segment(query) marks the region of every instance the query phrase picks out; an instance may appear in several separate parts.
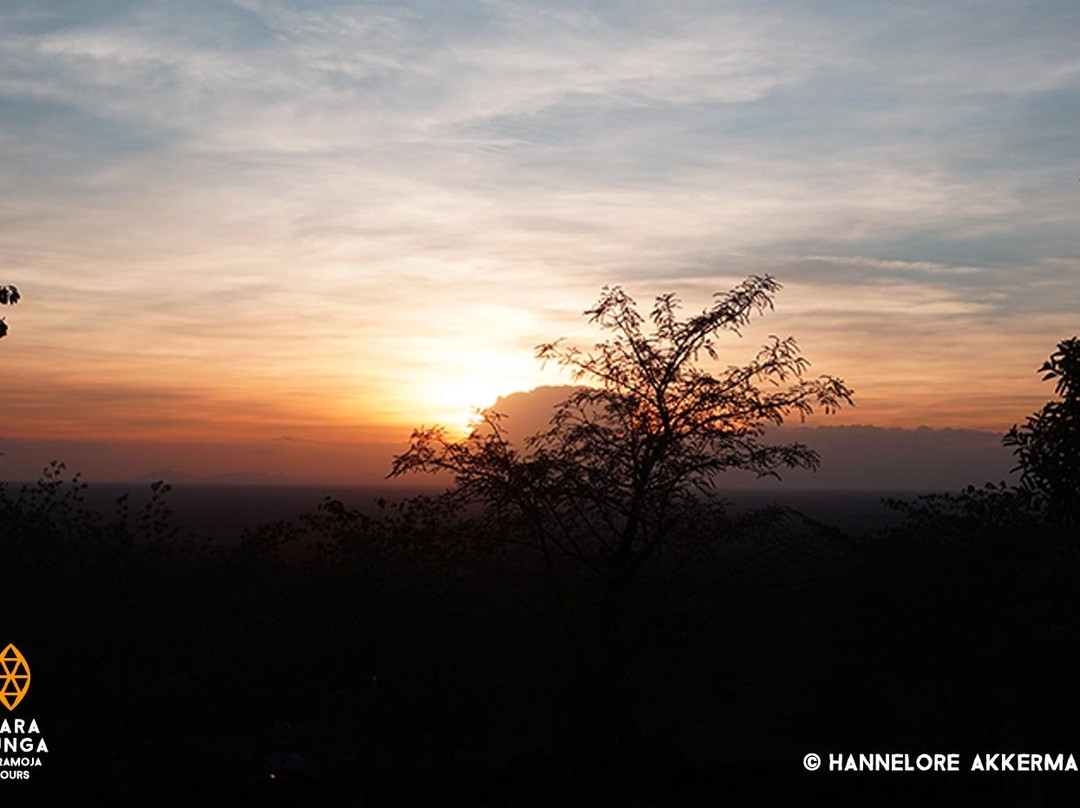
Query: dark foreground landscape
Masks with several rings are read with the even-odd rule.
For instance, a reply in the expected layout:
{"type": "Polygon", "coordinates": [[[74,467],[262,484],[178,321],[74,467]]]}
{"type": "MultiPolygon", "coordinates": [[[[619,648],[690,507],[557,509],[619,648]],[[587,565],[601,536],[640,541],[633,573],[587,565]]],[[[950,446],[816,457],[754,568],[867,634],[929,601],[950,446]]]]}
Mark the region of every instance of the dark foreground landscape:
{"type": "Polygon", "coordinates": [[[804,513],[749,500],[727,509],[705,503],[679,539],[690,551],[640,577],[623,618],[620,677],[606,679],[608,624],[588,572],[568,558],[543,559],[497,518],[435,496],[377,501],[377,490],[292,507],[315,491],[229,488],[135,493],[131,503],[102,507],[117,491],[81,489],[60,474],[31,486],[7,485],[0,508],[3,638],[26,654],[34,683],[16,715],[36,718],[50,749],[27,783],[5,783],[5,805],[584,806],[1064,805],[1080,797],[1080,773],[967,772],[976,753],[1080,753],[1080,610],[1074,593],[1080,570],[1073,534],[1010,489],[980,489],[894,509],[878,508],[869,496],[791,494],[804,513]],[[828,755],[843,753],[959,754],[961,772],[828,772],[828,755]],[[242,532],[229,538],[195,529],[217,521],[242,532]],[[827,761],[819,772],[803,767],[809,752],[827,761]]]}

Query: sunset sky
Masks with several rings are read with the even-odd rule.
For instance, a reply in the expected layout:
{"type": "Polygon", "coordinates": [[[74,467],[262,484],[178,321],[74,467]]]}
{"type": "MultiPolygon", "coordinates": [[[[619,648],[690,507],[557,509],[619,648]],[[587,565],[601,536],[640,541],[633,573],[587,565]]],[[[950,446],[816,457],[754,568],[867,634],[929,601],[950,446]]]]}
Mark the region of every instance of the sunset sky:
{"type": "Polygon", "coordinates": [[[691,311],[751,273],[772,273],[784,284],[775,308],[732,344],[734,362],[771,334],[795,335],[815,370],[841,376],[856,392],[856,408],[811,423],[1006,430],[1052,394],[1034,371],[1060,340],[1080,332],[1080,4],[1072,0],[685,2],[677,0],[360,2],[7,0],[0,5],[0,283],[17,284],[25,299],[3,313],[12,331],[0,344],[0,450],[36,444],[84,458],[107,450],[129,458],[98,473],[121,475],[157,467],[346,477],[357,451],[403,442],[413,426],[438,422],[461,428],[471,410],[503,395],[567,380],[533,361],[533,346],[560,336],[588,345],[598,336],[581,315],[605,284],[623,284],[646,308],[655,294],[677,291],[691,311]]]}

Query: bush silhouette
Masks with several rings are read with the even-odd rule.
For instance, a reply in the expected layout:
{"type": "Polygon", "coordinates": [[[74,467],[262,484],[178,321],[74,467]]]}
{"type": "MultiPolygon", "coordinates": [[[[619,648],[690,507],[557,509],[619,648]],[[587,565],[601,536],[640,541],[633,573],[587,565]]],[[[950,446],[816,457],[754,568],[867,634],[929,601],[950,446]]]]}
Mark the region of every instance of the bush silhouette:
{"type": "Polygon", "coordinates": [[[1027,419],[1023,425],[1014,425],[1004,438],[1005,445],[1015,447],[1021,487],[1032,495],[1037,505],[1043,508],[1052,519],[1073,525],[1080,520],[1080,339],[1075,337],[1059,342],[1057,349],[1039,369],[1044,381],[1055,380],[1055,391],[1061,400],[1051,401],[1027,419]]]}

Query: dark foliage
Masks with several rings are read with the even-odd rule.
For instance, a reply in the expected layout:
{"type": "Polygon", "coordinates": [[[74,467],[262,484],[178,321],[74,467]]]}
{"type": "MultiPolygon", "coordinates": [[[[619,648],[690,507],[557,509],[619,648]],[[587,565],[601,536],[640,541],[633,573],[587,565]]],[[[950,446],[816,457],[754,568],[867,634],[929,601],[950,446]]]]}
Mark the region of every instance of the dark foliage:
{"type": "Polygon", "coordinates": [[[1014,425],[1004,438],[1005,445],[1015,447],[1021,487],[1032,496],[1035,504],[1045,508],[1050,518],[1072,525],[1080,524],[1080,339],[1074,337],[1058,343],[1057,349],[1039,369],[1044,381],[1055,380],[1055,392],[1060,399],[1049,402],[1022,425],[1014,425]]]}
{"type": "MultiPolygon", "coordinates": [[[[478,806],[596,805],[589,767],[596,761],[575,743],[583,693],[554,614],[546,565],[485,519],[436,496],[354,509],[332,500],[299,521],[266,525],[231,548],[186,541],[170,528],[161,484],[142,507],[123,500],[110,518],[85,509],[81,481],[64,479],[58,465],[37,485],[0,494],[0,547],[7,571],[0,597],[7,638],[27,653],[35,679],[24,711],[39,718],[52,750],[46,767],[11,805],[190,805],[478,806]]],[[[799,763],[806,750],[921,750],[1073,749],[1080,708],[1072,689],[1080,670],[1080,614],[1074,594],[1080,563],[1072,542],[1007,489],[996,486],[911,504],[908,522],[880,536],[848,537],[835,530],[809,535],[780,513],[733,514],[715,505],[673,528],[686,548],[697,543],[683,570],[645,569],[625,617],[628,662],[622,686],[618,747],[603,805],[1034,805],[1031,788],[1047,788],[1051,805],[1075,798],[1071,780],[812,776],[799,763]]],[[[583,633],[595,612],[596,588],[563,567],[566,607],[583,633]]]]}

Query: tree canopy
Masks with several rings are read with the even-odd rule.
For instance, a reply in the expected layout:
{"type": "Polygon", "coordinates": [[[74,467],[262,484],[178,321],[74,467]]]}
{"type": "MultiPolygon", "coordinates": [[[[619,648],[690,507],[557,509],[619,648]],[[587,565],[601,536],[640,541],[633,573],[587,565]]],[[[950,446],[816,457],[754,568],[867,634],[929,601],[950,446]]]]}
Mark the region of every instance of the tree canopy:
{"type": "Polygon", "coordinates": [[[801,355],[794,339],[771,337],[751,362],[710,373],[701,360],[719,360],[716,337],[724,330],[738,335],[754,316],[771,309],[780,284],[768,275],[751,277],[730,291],[716,294],[712,305],[697,315],[679,319],[679,301],[672,293],[657,297],[649,317],[651,331],[632,298],[620,287],[606,287],[595,305],[584,313],[610,337],[588,350],[565,346],[561,340],[537,346],[537,359],[567,367],[582,386],[557,407],[548,429],[515,446],[508,440],[497,413],[483,413],[483,424],[463,441],[452,442],[440,427],[414,432],[409,450],[394,460],[392,477],[410,471],[450,471],[462,495],[504,508],[515,507],[531,515],[555,541],[579,543],[590,538],[602,555],[617,555],[627,561],[648,557],[666,537],[665,521],[677,503],[713,489],[721,472],[733,469],[777,477],[781,468],[816,468],[819,456],[802,444],[769,444],[762,439],[768,426],[781,424],[790,415],[806,416],[818,407],[828,413],[852,402],[852,390],[832,376],[806,377],[809,362],[801,355]]]}

